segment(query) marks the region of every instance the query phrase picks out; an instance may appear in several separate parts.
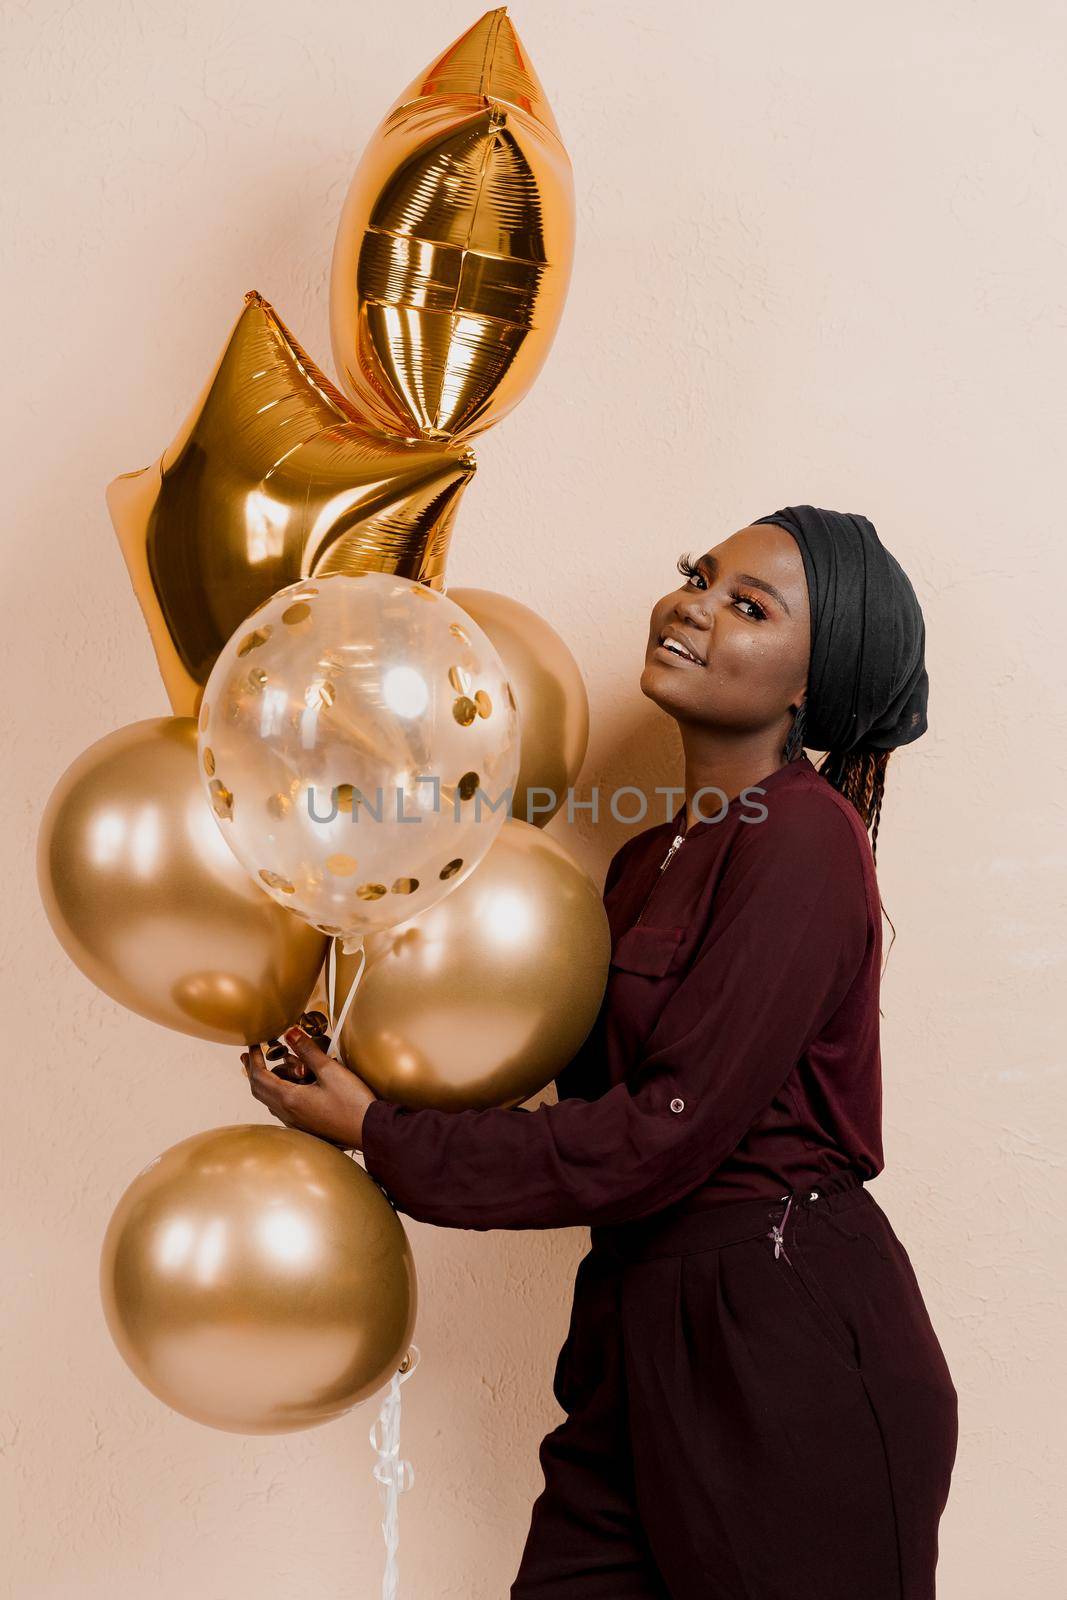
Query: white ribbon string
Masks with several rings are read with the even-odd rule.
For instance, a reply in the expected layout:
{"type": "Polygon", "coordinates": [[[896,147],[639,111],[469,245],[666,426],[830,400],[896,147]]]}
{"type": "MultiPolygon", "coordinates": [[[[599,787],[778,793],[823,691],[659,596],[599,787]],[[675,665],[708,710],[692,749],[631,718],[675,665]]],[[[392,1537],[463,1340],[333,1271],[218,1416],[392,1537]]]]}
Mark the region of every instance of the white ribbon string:
{"type": "Polygon", "coordinates": [[[412,1343],[399,1369],[393,1374],[377,1420],[369,1430],[370,1441],[378,1456],[373,1472],[385,1510],[381,1525],[386,1548],[386,1559],[381,1592],[382,1600],[397,1600],[399,1585],[399,1522],[398,1495],[414,1486],[414,1470],[411,1463],[399,1456],[401,1411],[400,1385],[410,1377],[418,1363],[419,1349],[412,1343]]]}
{"type": "MultiPolygon", "coordinates": [[[[418,1363],[419,1349],[412,1343],[400,1367],[392,1376],[377,1419],[369,1431],[370,1441],[378,1456],[373,1472],[385,1510],[381,1525],[386,1548],[386,1559],[381,1592],[382,1600],[397,1600],[399,1588],[399,1494],[411,1488],[414,1482],[414,1470],[411,1463],[399,1455],[401,1411],[400,1385],[410,1377],[418,1363]]],[[[327,965],[327,1003],[330,1038],[328,1055],[340,1059],[340,1041],[342,1030],[366,966],[366,952],[360,934],[344,939],[344,954],[351,954],[358,942],[359,964],[339,1013],[336,1009],[337,939],[331,939],[327,965]]]]}
{"type": "Polygon", "coordinates": [[[327,964],[327,1003],[330,1039],[327,1055],[339,1059],[341,1033],[357,989],[366,967],[366,955],[361,936],[355,935],[345,941],[345,954],[353,953],[349,947],[358,941],[360,962],[335,1022],[336,978],[336,957],[337,941],[331,938],[327,964]]]}

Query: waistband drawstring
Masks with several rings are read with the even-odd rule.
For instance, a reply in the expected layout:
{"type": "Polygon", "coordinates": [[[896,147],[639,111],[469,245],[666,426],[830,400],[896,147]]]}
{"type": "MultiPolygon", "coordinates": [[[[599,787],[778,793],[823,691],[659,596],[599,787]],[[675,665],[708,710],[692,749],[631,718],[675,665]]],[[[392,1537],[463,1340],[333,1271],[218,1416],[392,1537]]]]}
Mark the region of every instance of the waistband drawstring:
{"type": "MultiPolygon", "coordinates": [[[[775,1245],[774,1255],[776,1260],[781,1252],[787,1261],[793,1265],[784,1246],[784,1229],[793,1201],[797,1196],[793,1191],[786,1195],[782,1195],[780,1199],[787,1202],[779,1224],[773,1225],[765,1237],[773,1238],[775,1245]]],[[[851,1240],[855,1237],[849,1230],[841,1226],[834,1218],[832,1206],[822,1213],[827,1223],[835,1228],[842,1237],[851,1240]]],[[[807,1196],[808,1203],[821,1199],[824,1192],[814,1188],[807,1196]]],[[[879,1249],[879,1255],[884,1253],[879,1249]]]]}
{"type": "Polygon", "coordinates": [[[790,1195],[783,1215],[780,1224],[773,1224],[766,1236],[774,1240],[774,1255],[777,1260],[780,1253],[785,1255],[786,1261],[792,1264],[784,1246],[784,1229],[793,1201],[794,1196],[790,1195]]]}

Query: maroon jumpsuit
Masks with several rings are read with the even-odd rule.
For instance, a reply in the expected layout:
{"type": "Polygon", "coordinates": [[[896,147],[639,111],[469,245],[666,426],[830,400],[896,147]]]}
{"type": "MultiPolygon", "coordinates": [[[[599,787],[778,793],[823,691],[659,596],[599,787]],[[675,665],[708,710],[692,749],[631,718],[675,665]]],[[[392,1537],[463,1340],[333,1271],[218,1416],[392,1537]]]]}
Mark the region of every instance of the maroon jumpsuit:
{"type": "Polygon", "coordinates": [[[906,1250],[865,1184],[882,1170],[879,1004],[881,913],[870,843],[858,815],[802,755],[746,790],[683,834],[685,811],[628,839],[610,862],[603,896],[613,939],[608,986],[593,1031],[556,1080],[559,1102],[522,1115],[510,1108],[447,1112],[374,1101],[364,1118],[364,1164],[400,1211],[422,1221],[471,1229],[588,1226],[591,1246],[578,1266],[569,1328],[552,1384],[565,1418],[540,1444],[545,1487],[537,1499],[510,1600],[934,1600],[938,1534],[957,1448],[957,1395],[906,1250]]]}

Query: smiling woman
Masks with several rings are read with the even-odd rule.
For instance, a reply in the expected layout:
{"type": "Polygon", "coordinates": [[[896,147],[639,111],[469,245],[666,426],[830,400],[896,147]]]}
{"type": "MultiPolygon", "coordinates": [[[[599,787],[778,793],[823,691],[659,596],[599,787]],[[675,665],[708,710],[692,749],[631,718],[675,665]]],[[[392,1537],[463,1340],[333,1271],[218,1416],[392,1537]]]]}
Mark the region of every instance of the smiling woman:
{"type": "Polygon", "coordinates": [[[546,1487],[536,1501],[511,1600],[701,1600],[720,1590],[771,1600],[818,1594],[826,1600],[932,1600],[939,1520],[947,1499],[957,1440],[957,1394],[904,1247],[865,1184],[883,1170],[879,1020],[881,920],[870,825],[877,827],[886,755],[926,726],[921,611],[867,519],[798,506],[740,529],[681,571],[686,582],[653,605],[640,688],[677,722],[685,751],[685,804],[673,819],[630,837],[610,862],[603,896],[613,937],[609,983],[593,1030],[556,1080],[559,1102],[516,1117],[510,1109],[416,1110],[378,1098],[294,1035],[292,1050],[317,1081],[276,1085],[253,1052],[252,1089],[288,1124],[352,1143],[398,1210],[427,1223],[478,1230],[589,1226],[590,1249],[578,1268],[569,1332],[556,1364],[554,1394],[567,1417],[540,1445],[546,1487]],[[804,752],[806,725],[834,742],[818,770],[804,752]],[[726,799],[713,821],[698,813],[698,794],[715,787],[726,799]],[[755,817],[742,805],[752,793],[764,801],[755,817]]]}
{"type": "Polygon", "coordinates": [[[810,618],[803,562],[795,540],[779,527],[750,525],[731,535],[695,562],[685,554],[677,562],[685,583],[656,602],[651,613],[645,663],[640,682],[643,692],[677,721],[685,751],[687,795],[712,782],[732,793],[774,767],[775,752],[783,750],[806,687],[810,642],[810,618]],[[715,739],[709,746],[709,723],[715,726],[715,739]]]}

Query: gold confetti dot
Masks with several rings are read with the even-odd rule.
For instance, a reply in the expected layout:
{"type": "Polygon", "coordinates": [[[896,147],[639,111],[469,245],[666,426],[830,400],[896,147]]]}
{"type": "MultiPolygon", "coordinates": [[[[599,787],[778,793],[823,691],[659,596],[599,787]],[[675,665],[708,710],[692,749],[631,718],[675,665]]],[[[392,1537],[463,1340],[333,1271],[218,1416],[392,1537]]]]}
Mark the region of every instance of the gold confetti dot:
{"type": "Polygon", "coordinates": [[[203,752],[203,763],[205,772],[209,778],[214,776],[216,769],[216,764],[213,752],[210,748],[205,748],[203,752]]]}
{"type": "Polygon", "coordinates": [[[288,795],[276,793],[269,796],[266,803],[266,808],[269,814],[276,819],[281,820],[288,816],[292,808],[292,803],[288,795]]]}
{"type": "Polygon", "coordinates": [[[261,647],[269,640],[272,630],[269,624],[252,631],[243,637],[237,649],[237,657],[244,657],[254,650],[261,647]]]}
{"type": "Polygon", "coordinates": [[[456,874],[462,867],[464,863],[461,858],[456,858],[449,862],[439,873],[439,878],[443,880],[447,879],[456,874]]]}
{"type": "Polygon", "coordinates": [[[487,692],[483,690],[478,690],[474,698],[478,713],[482,718],[488,718],[492,711],[492,703],[491,698],[487,692]]]}
{"type": "Polygon", "coordinates": [[[394,880],[390,891],[396,894],[410,894],[416,891],[419,886],[419,880],[415,878],[406,877],[402,877],[394,880]]]}
{"type": "Polygon", "coordinates": [[[448,679],[451,686],[458,694],[464,695],[468,693],[470,686],[470,674],[458,665],[451,665],[448,671],[448,679]]]}
{"type": "Polygon", "coordinates": [[[471,642],[470,637],[464,628],[459,623],[451,623],[449,626],[449,632],[462,643],[469,645],[471,642]]]}
{"type": "Polygon", "coordinates": [[[258,667],[249,672],[244,684],[244,693],[254,696],[262,692],[268,681],[268,675],[264,668],[258,667]]]}
{"type": "Polygon", "coordinates": [[[206,731],[207,726],[210,715],[210,708],[205,701],[201,707],[199,718],[199,728],[201,732],[206,731]]]}
{"type": "Polygon", "coordinates": [[[328,857],[325,863],[327,871],[335,876],[351,876],[357,869],[358,864],[355,858],[345,853],[336,853],[328,857]]]}
{"type": "Polygon", "coordinates": [[[453,715],[458,724],[468,727],[475,719],[478,709],[476,703],[467,696],[462,695],[453,702],[453,715]]]}
{"type": "Polygon", "coordinates": [[[479,786],[479,776],[477,772],[469,771],[462,775],[458,783],[458,791],[461,799],[465,801],[473,797],[479,786]]]}
{"type": "Polygon", "coordinates": [[[263,883],[269,888],[282,893],[291,894],[295,892],[293,884],[280,875],[267,869],[260,869],[258,874],[263,883]]]}
{"type": "Polygon", "coordinates": [[[233,816],[234,799],[233,795],[219,779],[215,778],[210,782],[209,789],[212,807],[216,815],[225,820],[231,820],[233,816]]]}
{"type": "Polygon", "coordinates": [[[375,900],[383,896],[387,891],[385,885],[380,883],[365,883],[357,887],[356,893],[358,897],[364,900],[375,900]]]}
{"type": "Polygon", "coordinates": [[[286,608],[281,617],[282,623],[288,626],[294,626],[307,620],[311,614],[311,607],[305,601],[297,601],[286,608]]]}
{"type": "Polygon", "coordinates": [[[351,813],[356,799],[353,785],[347,783],[336,786],[333,792],[336,806],[339,812],[351,813]]]}

